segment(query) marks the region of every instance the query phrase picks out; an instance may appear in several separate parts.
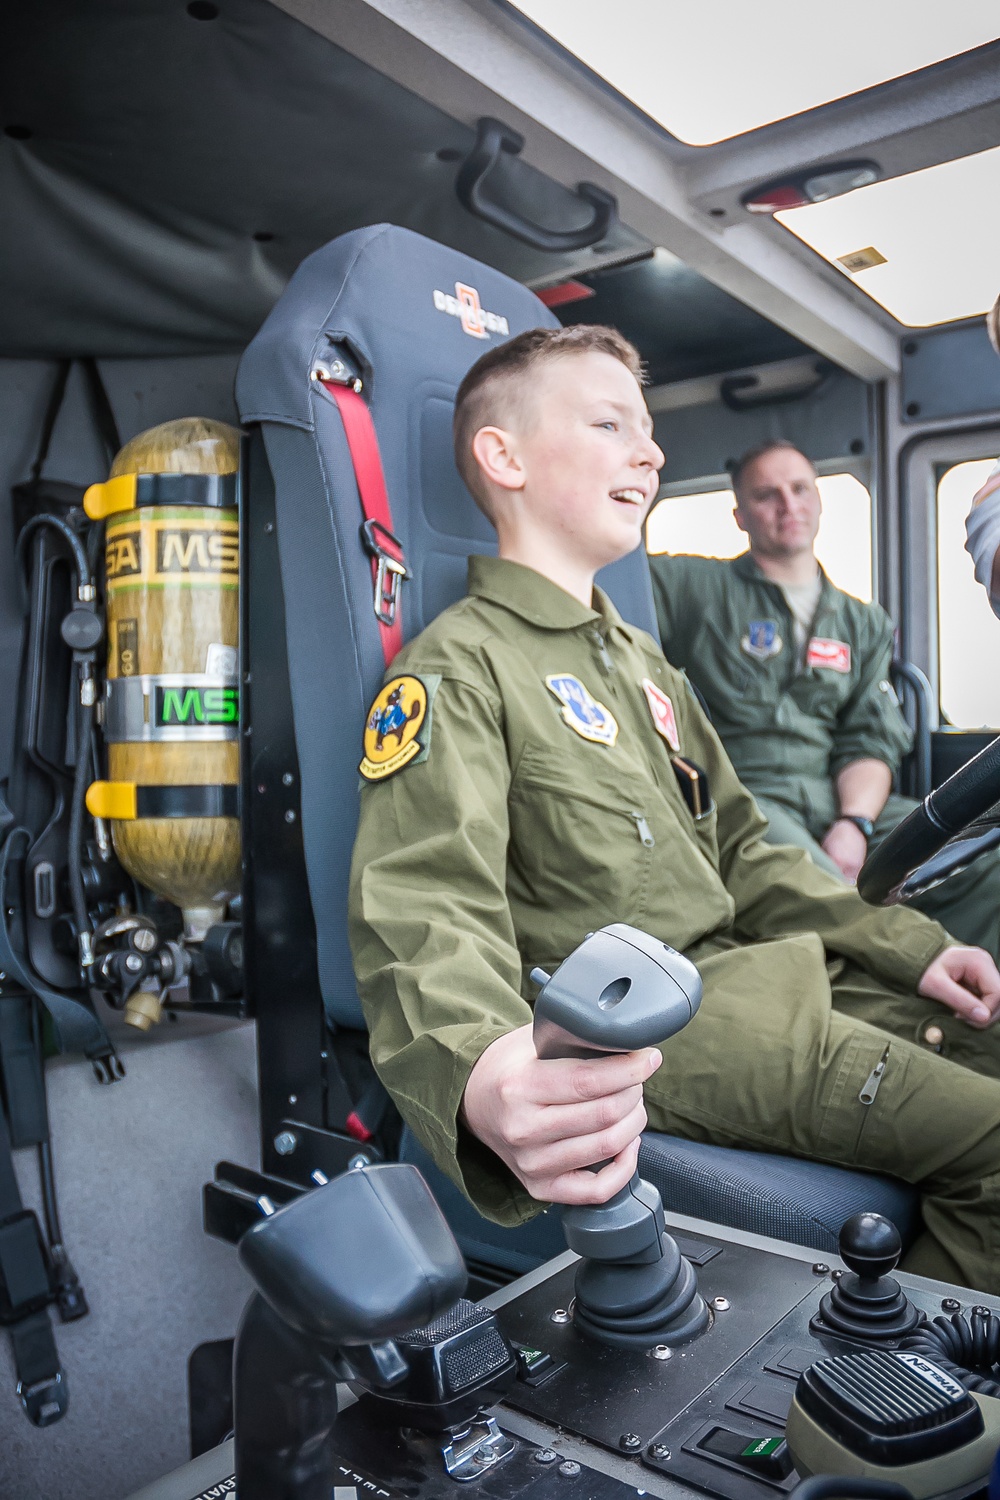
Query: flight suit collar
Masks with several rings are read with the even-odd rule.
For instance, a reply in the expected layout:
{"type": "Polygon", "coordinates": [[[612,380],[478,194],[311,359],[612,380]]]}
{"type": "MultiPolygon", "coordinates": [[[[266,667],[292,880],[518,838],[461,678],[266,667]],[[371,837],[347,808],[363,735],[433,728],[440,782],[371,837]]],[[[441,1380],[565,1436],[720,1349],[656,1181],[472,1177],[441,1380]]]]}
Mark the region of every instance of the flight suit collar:
{"type": "Polygon", "coordinates": [[[468,594],[500,605],[534,625],[547,630],[566,630],[588,625],[603,625],[609,628],[621,625],[621,619],[615,607],[603,592],[595,587],[593,608],[588,608],[545,576],[522,564],[497,557],[474,555],[468,558],[468,594]]]}
{"type": "MultiPolygon", "coordinates": [[[[764,573],[754,559],[751,550],[747,551],[731,560],[730,566],[736,574],[747,581],[758,583],[781,592],[781,586],[764,573]]],[[[821,565],[817,562],[822,585],[818,609],[827,602],[834,588],[821,565]]]]}

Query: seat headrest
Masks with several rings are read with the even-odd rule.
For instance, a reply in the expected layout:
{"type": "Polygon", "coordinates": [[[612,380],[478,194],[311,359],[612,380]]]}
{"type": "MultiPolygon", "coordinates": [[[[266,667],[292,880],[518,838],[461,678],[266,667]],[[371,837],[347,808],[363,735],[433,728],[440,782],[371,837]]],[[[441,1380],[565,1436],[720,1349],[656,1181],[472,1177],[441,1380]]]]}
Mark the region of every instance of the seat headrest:
{"type": "Polygon", "coordinates": [[[379,387],[392,371],[417,383],[435,377],[455,387],[473,362],[493,344],[528,328],[559,324],[532,292],[484,264],[404,228],[382,223],[349,233],[313,253],[301,265],[245,353],[237,377],[237,400],[243,421],[275,421],[312,429],[309,370],[328,361],[333,347],[346,344],[357,357],[370,401],[379,403],[379,387]]]}

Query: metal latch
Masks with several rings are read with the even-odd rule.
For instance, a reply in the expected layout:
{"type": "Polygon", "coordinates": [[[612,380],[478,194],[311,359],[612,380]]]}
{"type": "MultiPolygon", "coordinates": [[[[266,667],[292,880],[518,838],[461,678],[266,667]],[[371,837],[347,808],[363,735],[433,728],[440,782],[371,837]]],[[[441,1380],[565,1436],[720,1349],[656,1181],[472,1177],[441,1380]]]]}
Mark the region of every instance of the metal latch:
{"type": "Polygon", "coordinates": [[[388,627],[394,624],[398,602],[399,582],[412,576],[404,562],[402,544],[396,536],[377,519],[372,518],[364,521],[360,528],[360,537],[366,553],[377,561],[375,576],[373,604],[375,615],[381,624],[388,627]],[[398,555],[394,555],[387,548],[387,542],[398,555]]]}
{"type": "Polygon", "coordinates": [[[475,1479],[513,1452],[516,1446],[513,1440],[500,1431],[494,1418],[479,1413],[469,1426],[453,1433],[441,1451],[446,1471],[453,1480],[464,1482],[475,1479]]]}

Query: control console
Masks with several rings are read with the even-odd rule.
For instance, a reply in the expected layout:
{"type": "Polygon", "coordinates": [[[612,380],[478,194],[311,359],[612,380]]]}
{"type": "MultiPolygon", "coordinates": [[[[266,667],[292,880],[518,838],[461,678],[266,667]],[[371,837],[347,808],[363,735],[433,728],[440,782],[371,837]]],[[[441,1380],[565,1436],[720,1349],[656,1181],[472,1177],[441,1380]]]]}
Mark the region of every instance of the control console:
{"type": "MultiPolygon", "coordinates": [[[[409,1166],[381,1166],[348,1173],[282,1208],[244,1235],[239,1254],[259,1287],[244,1316],[235,1349],[235,1440],[142,1492],[141,1500],[217,1500],[237,1489],[240,1500],[441,1500],[462,1488],[487,1500],[625,1500],[636,1495],[771,1500],[807,1482],[805,1494],[956,1500],[982,1493],[1000,1443],[1000,1305],[953,1287],[895,1274],[902,1247],[894,1226],[876,1213],[856,1213],[841,1228],[839,1268],[809,1252],[689,1221],[673,1235],[657,1190],[637,1176],[605,1205],[562,1211],[569,1252],[478,1305],[462,1298],[466,1278],[457,1247],[419,1174],[409,1166]],[[841,1477],[844,1489],[824,1487],[823,1474],[841,1477]]],[[[617,924],[589,937],[551,977],[537,969],[536,1048],[542,1057],[579,1056],[663,1044],[693,1017],[700,1001],[700,978],[684,957],[632,928],[617,924]]]]}

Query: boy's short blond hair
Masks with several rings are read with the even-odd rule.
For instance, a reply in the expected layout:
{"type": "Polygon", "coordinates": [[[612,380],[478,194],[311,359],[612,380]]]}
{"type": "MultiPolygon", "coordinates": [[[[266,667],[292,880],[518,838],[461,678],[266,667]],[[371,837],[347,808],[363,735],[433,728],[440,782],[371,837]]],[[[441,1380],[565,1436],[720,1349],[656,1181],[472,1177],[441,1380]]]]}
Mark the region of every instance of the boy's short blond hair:
{"type": "Polygon", "coordinates": [[[607,354],[621,362],[641,385],[645,378],[638,350],[616,329],[602,325],[577,324],[564,328],[527,330],[485,353],[467,372],[456,393],[453,426],[455,460],[460,473],[478,506],[493,521],[491,501],[471,447],[476,433],[485,426],[506,427],[517,416],[531,370],[542,363],[567,356],[594,352],[607,354]]]}

